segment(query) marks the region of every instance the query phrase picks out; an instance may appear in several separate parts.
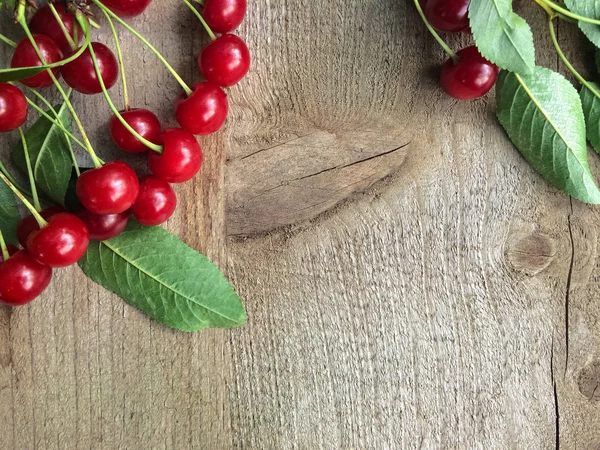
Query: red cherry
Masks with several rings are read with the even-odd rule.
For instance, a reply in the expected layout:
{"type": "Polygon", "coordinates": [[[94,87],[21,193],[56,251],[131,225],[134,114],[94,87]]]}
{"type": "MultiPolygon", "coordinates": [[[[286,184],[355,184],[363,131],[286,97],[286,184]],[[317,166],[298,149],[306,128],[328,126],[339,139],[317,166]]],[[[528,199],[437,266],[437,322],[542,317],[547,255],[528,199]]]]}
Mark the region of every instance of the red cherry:
{"type": "Polygon", "coordinates": [[[190,180],[199,171],[202,161],[202,154],[200,146],[193,135],[185,130],[177,128],[172,128],[164,131],[162,135],[163,145],[163,152],[159,154],[155,152],[150,152],[148,158],[148,164],[151,171],[156,177],[170,183],[180,183],[190,180]]]}
{"type": "Polygon", "coordinates": [[[77,213],[78,217],[81,218],[87,227],[89,232],[89,238],[93,241],[103,241],[111,239],[121,234],[127,226],[130,214],[128,210],[118,214],[96,214],[84,209],[77,213]]]}
{"type": "Polygon", "coordinates": [[[87,250],[89,243],[89,233],[83,221],[78,217],[69,213],[59,213],[50,218],[47,225],[40,230],[33,233],[28,238],[27,247],[29,254],[39,262],[53,268],[57,268],[66,267],[75,263],[84,255],[87,250]]]}
{"type": "Polygon", "coordinates": [[[244,41],[237,36],[230,34],[224,34],[206,46],[201,52],[198,58],[198,62],[200,71],[206,80],[223,87],[227,87],[232,86],[239,82],[248,72],[250,67],[250,53],[244,41]]]}
{"type": "Polygon", "coordinates": [[[152,176],[146,176],[141,179],[140,184],[140,192],[135,204],[132,208],[132,212],[135,218],[140,224],[148,226],[155,226],[163,223],[170,218],[176,209],[177,199],[175,192],[169,183],[152,176]]]}
{"type": "MultiPolygon", "coordinates": [[[[16,246],[8,243],[6,247],[10,258],[10,256],[12,256],[18,252],[20,250],[16,246]]],[[[0,251],[0,263],[4,262],[4,259],[2,251],[0,251]]]]}
{"type": "MultiPolygon", "coordinates": [[[[61,72],[66,83],[75,90],[84,94],[97,94],[103,92],[100,84],[89,49],[86,49],[78,58],[62,67],[61,72]]],[[[98,63],[106,89],[110,89],[117,81],[119,73],[119,68],[117,59],[112,51],[108,47],[101,43],[97,42],[93,42],[92,47],[98,63]]]]}
{"type": "Polygon", "coordinates": [[[0,83],[0,132],[5,132],[13,130],[21,126],[27,118],[28,105],[25,96],[17,87],[7,83],[0,83]]]}
{"type": "Polygon", "coordinates": [[[18,306],[26,304],[32,301],[42,293],[50,283],[53,269],[36,261],[24,250],[20,250],[6,261],[0,264],[0,301],[11,306],[18,306]]]}
{"type": "Polygon", "coordinates": [[[214,33],[227,33],[232,31],[240,25],[245,15],[247,7],[246,0],[205,0],[202,15],[205,20],[214,33]]]}
{"type": "Polygon", "coordinates": [[[481,97],[491,90],[495,83],[498,75],[499,68],[482,57],[475,46],[470,46],[456,53],[460,59],[459,63],[455,65],[450,57],[443,65],[441,73],[441,85],[448,95],[460,100],[469,100],[481,97]]]}
{"type": "Polygon", "coordinates": [[[134,17],[142,14],[149,4],[150,4],[151,0],[103,0],[102,3],[111,10],[118,15],[122,17],[134,17]]]}
{"type": "Polygon", "coordinates": [[[227,97],[223,90],[214,84],[208,82],[204,82],[193,85],[193,93],[189,97],[184,93],[180,95],[175,104],[175,115],[178,122],[182,127],[193,134],[202,135],[207,135],[216,132],[223,124],[226,119],[228,111],[228,104],[227,97]]]}
{"type": "MultiPolygon", "coordinates": [[[[17,238],[19,242],[23,248],[27,248],[27,242],[30,235],[34,232],[40,230],[39,224],[36,220],[33,215],[28,215],[22,219],[17,226],[17,238]]],[[[65,212],[64,208],[57,206],[52,206],[42,211],[41,210],[40,215],[47,221],[53,216],[59,213],[65,212]]]]}
{"type": "MultiPolygon", "coordinates": [[[[11,68],[42,66],[44,64],[37,55],[36,51],[28,38],[23,38],[19,43],[14,52],[11,63],[11,68]]],[[[45,63],[50,64],[55,63],[62,60],[62,52],[54,40],[42,34],[35,34],[33,37],[44,59],[45,63]]],[[[54,83],[46,70],[38,74],[20,81],[25,85],[32,88],[41,88],[50,86],[54,83]]],[[[60,76],[59,68],[51,69],[56,77],[60,76]]]]}
{"type": "Polygon", "coordinates": [[[97,214],[119,214],[129,209],[134,203],[137,197],[139,190],[139,183],[136,175],[132,168],[124,162],[119,161],[115,161],[106,164],[99,168],[90,170],[81,174],[77,181],[76,188],[77,195],[82,205],[88,210],[97,214]]]}
{"type": "MultiPolygon", "coordinates": [[[[144,109],[131,109],[126,111],[121,111],[121,115],[125,120],[136,132],[149,141],[156,144],[160,144],[161,134],[161,125],[157,117],[151,111],[144,109]]],[[[118,147],[125,151],[134,153],[147,151],[149,149],[129,132],[123,125],[116,115],[113,115],[110,121],[110,133],[113,140],[118,147]]]]}
{"type": "Polygon", "coordinates": [[[466,31],[469,27],[468,8],[471,0],[428,0],[424,11],[427,18],[431,25],[438,30],[444,32],[457,32],[466,31]]]}
{"type": "MultiPolygon", "coordinates": [[[[32,33],[43,34],[53,39],[64,54],[68,54],[72,50],[58,22],[47,4],[38,9],[31,19],[29,26],[32,33]]],[[[83,40],[84,34],[80,27],[76,23],[75,16],[67,11],[62,3],[55,2],[54,6],[69,35],[75,40],[75,26],[77,29],[78,45],[83,40]]]]}

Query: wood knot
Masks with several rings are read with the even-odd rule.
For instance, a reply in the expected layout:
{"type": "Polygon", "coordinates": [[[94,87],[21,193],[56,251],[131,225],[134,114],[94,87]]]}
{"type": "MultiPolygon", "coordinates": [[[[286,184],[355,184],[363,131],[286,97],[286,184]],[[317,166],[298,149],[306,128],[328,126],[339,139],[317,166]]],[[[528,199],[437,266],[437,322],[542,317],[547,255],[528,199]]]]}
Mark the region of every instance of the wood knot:
{"type": "Polygon", "coordinates": [[[507,245],[506,257],[511,266],[516,270],[535,275],[548,267],[555,257],[556,253],[556,243],[553,238],[545,234],[538,232],[526,233],[528,234],[517,233],[509,238],[507,245]]]}
{"type": "Polygon", "coordinates": [[[577,380],[579,390],[583,396],[587,398],[590,402],[595,403],[600,402],[600,361],[595,361],[582,369],[577,380]]]}

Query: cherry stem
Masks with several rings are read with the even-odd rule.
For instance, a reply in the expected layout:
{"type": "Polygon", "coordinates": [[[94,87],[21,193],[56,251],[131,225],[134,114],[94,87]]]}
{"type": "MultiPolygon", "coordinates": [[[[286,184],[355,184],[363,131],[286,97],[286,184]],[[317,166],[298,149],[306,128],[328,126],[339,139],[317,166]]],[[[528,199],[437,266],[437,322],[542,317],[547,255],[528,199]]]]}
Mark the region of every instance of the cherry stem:
{"type": "Polygon", "coordinates": [[[42,217],[36,209],[15,186],[4,174],[0,172],[0,177],[7,185],[32,214],[38,223],[41,228],[47,225],[46,220],[42,217]]]}
{"type": "Polygon", "coordinates": [[[76,50],[77,46],[75,42],[68,31],[64,23],[58,13],[52,2],[49,2],[48,5],[66,39],[69,45],[72,50],[76,50]]]}
{"type": "Polygon", "coordinates": [[[1,230],[0,231],[0,250],[4,261],[8,260],[10,256],[5,242],[4,237],[1,230]]]}
{"type": "MultiPolygon", "coordinates": [[[[595,19],[583,16],[573,13],[567,9],[549,0],[539,0],[548,7],[564,16],[574,19],[578,21],[585,22],[593,24],[600,25],[600,20],[595,19]]],[[[536,0],[539,5],[540,2],[536,0]]]]}
{"type": "Polygon", "coordinates": [[[34,206],[37,211],[41,211],[41,207],[38,194],[30,158],[29,151],[25,135],[21,127],[19,127],[19,132],[21,137],[27,170],[28,177],[34,206]]]}
{"type": "Polygon", "coordinates": [[[6,178],[10,180],[10,182],[18,188],[21,192],[25,192],[27,195],[31,197],[31,194],[27,189],[20,185],[8,171],[2,162],[0,160],[0,173],[2,173],[6,178]]]}
{"type": "Polygon", "coordinates": [[[14,41],[8,38],[2,34],[0,32],[0,40],[4,42],[10,46],[14,48],[18,47],[17,46],[17,43],[14,41]]]}
{"type": "Polygon", "coordinates": [[[460,59],[456,53],[447,45],[435,30],[430,24],[425,15],[418,0],[414,0],[414,3],[418,12],[427,28],[438,43],[450,57],[453,61],[454,65],[456,65],[459,63],[460,59]]]}
{"type": "Polygon", "coordinates": [[[122,85],[123,94],[124,110],[128,111],[130,108],[128,90],[127,84],[126,73],[123,57],[119,40],[118,34],[115,28],[114,23],[111,18],[106,11],[103,11],[108,23],[114,38],[115,46],[119,63],[122,85]]]}
{"type": "Polygon", "coordinates": [[[162,153],[163,147],[147,140],[133,129],[122,116],[112,101],[104,83],[100,69],[92,44],[88,44],[89,50],[98,79],[104,96],[110,108],[115,115],[126,129],[138,140],[153,151],[158,153],[162,153]]]}
{"type": "Polygon", "coordinates": [[[118,22],[131,33],[149,48],[167,69],[181,86],[189,97],[193,92],[190,88],[156,48],[145,38],[117,15],[105,6],[98,0],[92,0],[96,6],[104,12],[109,14],[112,18],[118,22]]]}
{"type": "Polygon", "coordinates": [[[214,33],[208,25],[198,10],[187,0],[182,0],[190,9],[197,17],[202,24],[209,36],[213,42],[216,38],[216,37],[214,33]]]}

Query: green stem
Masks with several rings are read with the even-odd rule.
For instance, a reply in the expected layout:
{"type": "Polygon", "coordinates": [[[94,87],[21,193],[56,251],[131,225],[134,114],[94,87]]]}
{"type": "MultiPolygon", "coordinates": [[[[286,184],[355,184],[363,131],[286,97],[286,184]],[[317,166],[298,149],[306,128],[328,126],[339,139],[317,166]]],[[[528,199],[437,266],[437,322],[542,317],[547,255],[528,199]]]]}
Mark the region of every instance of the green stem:
{"type": "MultiPolygon", "coordinates": [[[[600,25],[600,20],[590,18],[573,13],[567,9],[562,7],[559,5],[549,0],[540,0],[544,4],[555,11],[565,16],[580,21],[600,25]]],[[[538,5],[541,2],[537,1],[538,5]]]]}
{"type": "Polygon", "coordinates": [[[70,34],[61,18],[58,13],[52,2],[49,2],[48,5],[66,39],[69,45],[72,50],[77,50],[77,45],[70,34]]]}
{"type": "Polygon", "coordinates": [[[27,189],[20,185],[8,171],[2,162],[0,160],[0,173],[4,175],[8,180],[22,192],[25,192],[28,196],[32,197],[32,196],[28,189],[27,189]]]}
{"type": "Polygon", "coordinates": [[[416,8],[424,23],[430,32],[438,43],[450,57],[453,61],[454,65],[458,64],[460,60],[458,56],[443,40],[435,30],[430,24],[425,15],[418,0],[414,0],[416,8]]]}
{"type": "Polygon", "coordinates": [[[107,8],[98,0],[92,0],[96,6],[104,12],[109,14],[112,18],[118,22],[149,48],[173,76],[181,86],[188,96],[194,92],[190,88],[156,48],[146,39],[117,15],[107,8]]]}
{"type": "Polygon", "coordinates": [[[104,83],[95,53],[91,44],[89,44],[89,50],[97,76],[104,96],[108,104],[112,111],[126,129],[138,140],[153,151],[158,153],[162,153],[163,147],[147,140],[133,129],[122,116],[112,101],[104,83]]]}
{"type": "Polygon", "coordinates": [[[122,83],[123,94],[124,110],[127,111],[130,109],[127,80],[126,76],[126,72],[124,62],[118,35],[113,22],[110,16],[107,12],[103,10],[103,12],[106,18],[114,38],[115,46],[119,63],[122,83]]]}
{"type": "Polygon", "coordinates": [[[0,231],[0,248],[3,259],[3,261],[4,261],[8,260],[10,256],[1,230],[0,231]]]}
{"type": "Polygon", "coordinates": [[[0,172],[0,177],[7,185],[32,214],[40,226],[43,227],[47,225],[46,221],[39,213],[35,208],[15,186],[4,174],[0,172]]]}
{"type": "Polygon", "coordinates": [[[17,47],[17,43],[0,33],[0,40],[4,42],[15,49],[17,47]]]}
{"type": "Polygon", "coordinates": [[[34,206],[37,211],[41,211],[41,206],[39,200],[38,194],[30,158],[29,151],[25,135],[21,127],[20,126],[19,131],[23,147],[28,177],[34,206]]]}
{"type": "Polygon", "coordinates": [[[187,0],[182,0],[190,9],[197,17],[202,24],[209,36],[213,42],[216,38],[216,37],[214,33],[208,25],[198,10],[187,0]]]}

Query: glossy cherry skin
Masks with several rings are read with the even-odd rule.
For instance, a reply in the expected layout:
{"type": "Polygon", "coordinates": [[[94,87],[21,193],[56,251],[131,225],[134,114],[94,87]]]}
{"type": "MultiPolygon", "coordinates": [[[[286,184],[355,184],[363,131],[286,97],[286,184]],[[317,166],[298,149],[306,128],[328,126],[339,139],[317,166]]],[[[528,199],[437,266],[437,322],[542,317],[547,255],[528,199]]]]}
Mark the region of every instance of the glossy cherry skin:
{"type": "Polygon", "coordinates": [[[227,117],[228,111],[228,102],[227,97],[221,88],[214,84],[207,82],[203,82],[193,86],[193,94],[188,97],[184,92],[180,95],[175,104],[175,116],[180,126],[193,134],[200,135],[207,135],[215,132],[221,128],[227,117]]]}
{"type": "Polygon", "coordinates": [[[52,269],[45,265],[39,263],[24,250],[20,250],[6,261],[0,264],[0,301],[11,306],[20,306],[29,303],[37,297],[46,289],[50,282],[52,277],[52,269]]]}
{"type": "MultiPolygon", "coordinates": [[[[29,236],[34,232],[39,231],[40,227],[33,215],[29,215],[21,219],[21,220],[17,226],[17,238],[19,242],[23,248],[27,248],[27,244],[29,236]]],[[[56,214],[60,213],[65,212],[64,208],[57,206],[52,206],[48,208],[41,211],[40,215],[47,221],[56,214]]]]}
{"type": "MultiPolygon", "coordinates": [[[[10,256],[12,256],[18,252],[20,250],[16,246],[11,244],[7,244],[7,250],[10,258],[10,256]]],[[[4,262],[4,259],[2,251],[0,251],[0,263],[4,262]]]]}
{"type": "MultiPolygon", "coordinates": [[[[91,95],[101,93],[102,89],[97,75],[89,49],[86,49],[78,58],[62,67],[61,72],[66,83],[75,90],[81,93],[91,95]]],[[[99,42],[93,42],[92,47],[94,51],[106,89],[110,89],[116,83],[119,73],[119,67],[117,59],[111,49],[99,42]]]]}
{"type": "Polygon", "coordinates": [[[466,31],[469,27],[468,8],[471,0],[428,0],[424,11],[427,18],[431,25],[438,30],[444,32],[457,32],[466,31]]]}
{"type": "Polygon", "coordinates": [[[7,83],[0,83],[0,132],[6,132],[16,129],[22,125],[26,119],[28,107],[26,99],[24,95],[17,87],[7,83]]]}
{"type": "Polygon", "coordinates": [[[89,243],[89,232],[83,221],[78,217],[69,213],[59,213],[50,218],[47,225],[29,236],[27,244],[27,248],[29,253],[35,260],[52,268],[58,268],[70,266],[78,261],[86,253],[89,243]]]}
{"type": "Polygon", "coordinates": [[[157,226],[167,221],[173,214],[177,205],[177,198],[175,192],[169,183],[152,176],[145,176],[140,181],[140,192],[138,198],[132,208],[132,213],[135,219],[141,224],[147,226],[157,226]]]}
{"type": "MultiPolygon", "coordinates": [[[[11,67],[14,68],[40,66],[45,65],[38,56],[33,46],[27,37],[21,40],[16,48],[11,61],[11,67]]],[[[47,36],[40,34],[35,34],[33,37],[46,63],[51,64],[62,60],[63,55],[59,47],[54,40],[47,36]]],[[[38,74],[19,81],[23,84],[32,88],[41,88],[53,85],[53,81],[46,70],[38,74]]],[[[51,70],[57,78],[61,72],[58,67],[51,70]]]]}
{"type": "Polygon", "coordinates": [[[244,41],[237,36],[230,34],[224,34],[206,46],[201,52],[198,58],[199,69],[204,78],[208,81],[223,87],[228,87],[236,84],[248,73],[250,66],[250,53],[244,41]]]}
{"type": "Polygon", "coordinates": [[[214,33],[227,33],[236,29],[242,22],[246,13],[247,5],[246,0],[205,0],[202,15],[205,20],[214,33]]]}
{"type": "Polygon", "coordinates": [[[78,179],[76,186],[77,195],[82,205],[91,212],[98,214],[119,214],[129,209],[134,203],[137,197],[139,190],[139,184],[137,176],[131,167],[125,163],[120,161],[115,161],[106,164],[102,167],[84,172],[78,179]]]}
{"type": "MultiPolygon", "coordinates": [[[[44,5],[38,9],[31,19],[29,26],[32,33],[41,34],[52,38],[56,43],[64,54],[68,54],[72,50],[59,24],[48,5],[44,5]]],[[[76,23],[74,15],[67,12],[63,4],[55,1],[54,6],[66,29],[71,37],[75,40],[75,35],[74,31],[77,27],[77,35],[78,39],[76,43],[79,44],[83,41],[84,34],[80,27],[76,23]]]]}
{"type": "Polygon", "coordinates": [[[164,131],[162,135],[163,145],[163,152],[159,154],[155,152],[149,152],[148,163],[151,172],[158,178],[169,183],[181,183],[189,180],[194,177],[201,167],[202,159],[202,154],[200,146],[193,135],[187,131],[179,128],[172,128],[164,131]]]}
{"type": "Polygon", "coordinates": [[[460,100],[469,100],[481,97],[491,90],[495,83],[498,75],[499,68],[482,57],[475,46],[470,46],[456,53],[460,59],[459,63],[456,66],[450,58],[443,64],[440,79],[442,88],[451,96],[460,100]]]}
{"type": "MultiPolygon", "coordinates": [[[[161,136],[161,125],[159,119],[151,111],[144,109],[131,109],[129,110],[120,112],[125,121],[138,133],[143,137],[149,141],[156,144],[160,144],[161,136]]],[[[118,147],[127,152],[135,153],[147,151],[149,149],[126,129],[116,115],[113,115],[110,121],[110,134],[113,141],[118,147]]]]}
{"type": "Polygon", "coordinates": [[[111,239],[121,234],[127,226],[130,215],[130,210],[117,214],[96,214],[84,209],[77,213],[78,217],[81,218],[87,227],[89,232],[89,237],[91,241],[103,241],[111,239]]]}
{"type": "Polygon", "coordinates": [[[103,0],[102,3],[114,12],[121,17],[134,17],[142,14],[151,2],[151,0],[103,0]]]}

